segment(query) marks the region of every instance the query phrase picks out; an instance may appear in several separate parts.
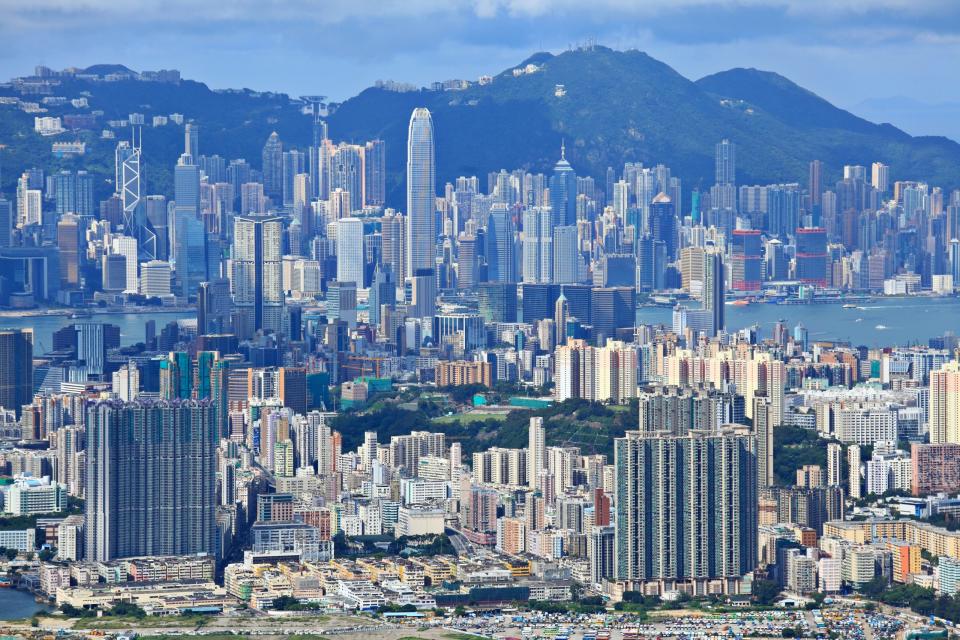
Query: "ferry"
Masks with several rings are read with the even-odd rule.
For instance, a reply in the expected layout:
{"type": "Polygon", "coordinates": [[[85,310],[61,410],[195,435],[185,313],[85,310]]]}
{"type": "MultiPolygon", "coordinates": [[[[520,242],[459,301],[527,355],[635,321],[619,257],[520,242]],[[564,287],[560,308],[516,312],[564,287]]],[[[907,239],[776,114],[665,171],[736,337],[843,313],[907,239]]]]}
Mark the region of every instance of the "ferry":
{"type": "Polygon", "coordinates": [[[740,307],[744,307],[750,305],[750,301],[746,299],[738,299],[728,303],[732,306],[740,307]]]}
{"type": "Polygon", "coordinates": [[[856,304],[846,303],[848,304],[843,304],[842,307],[844,309],[856,309],[858,308],[856,304]]]}

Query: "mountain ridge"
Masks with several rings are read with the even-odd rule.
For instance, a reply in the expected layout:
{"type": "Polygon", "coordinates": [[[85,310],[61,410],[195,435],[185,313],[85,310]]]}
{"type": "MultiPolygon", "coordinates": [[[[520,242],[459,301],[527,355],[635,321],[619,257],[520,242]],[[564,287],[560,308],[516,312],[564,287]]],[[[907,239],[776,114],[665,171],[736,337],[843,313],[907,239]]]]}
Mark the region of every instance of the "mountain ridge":
{"type": "MultiPolygon", "coordinates": [[[[806,182],[808,161],[820,158],[826,165],[825,186],[839,178],[844,164],[889,163],[893,179],[922,179],[945,188],[960,187],[960,144],[942,137],[912,136],[888,124],[876,124],[838,107],[776,72],[739,68],[712,74],[693,81],[647,53],[594,47],[557,53],[535,52],[519,64],[500,71],[489,84],[474,83],[462,90],[397,91],[373,86],[340,104],[327,120],[332,139],[357,142],[379,137],[387,142],[388,204],[403,209],[407,126],[413,107],[429,107],[435,122],[438,188],[460,175],[483,175],[502,168],[549,172],[558,157],[561,140],[566,140],[567,157],[579,175],[592,175],[601,185],[608,165],[620,172],[624,162],[665,163],[682,179],[685,193],[694,187],[708,188],[713,182],[713,145],[725,137],[738,144],[738,184],[806,182]]],[[[282,93],[213,90],[203,83],[185,79],[176,84],[125,80],[106,83],[67,78],[57,91],[70,97],[89,93],[90,108],[105,112],[95,131],[62,134],[61,139],[82,139],[89,144],[86,158],[54,158],[49,151],[50,138],[41,138],[32,132],[32,115],[0,106],[0,143],[9,144],[3,159],[3,190],[9,195],[20,171],[30,166],[74,168],[89,164],[101,175],[100,194],[110,192],[114,141],[98,139],[102,123],[137,111],[150,116],[180,113],[200,126],[201,153],[243,158],[259,169],[261,148],[270,132],[277,129],[286,147],[306,147],[310,138],[310,120],[297,101],[282,93]]],[[[172,126],[143,129],[147,192],[172,195],[172,169],[182,149],[182,129],[172,126]]],[[[78,112],[67,106],[51,109],[50,115],[78,112]]],[[[12,88],[0,89],[0,95],[14,95],[12,88]]],[[[117,138],[127,137],[129,131],[117,130],[117,138]]]]}

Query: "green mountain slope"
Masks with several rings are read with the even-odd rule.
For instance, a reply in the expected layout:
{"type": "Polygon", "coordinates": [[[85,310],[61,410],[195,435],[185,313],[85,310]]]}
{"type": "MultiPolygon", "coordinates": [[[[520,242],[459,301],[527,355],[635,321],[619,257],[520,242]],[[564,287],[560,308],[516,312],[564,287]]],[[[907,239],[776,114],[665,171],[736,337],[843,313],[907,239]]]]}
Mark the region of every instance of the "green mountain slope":
{"type": "MultiPolygon", "coordinates": [[[[595,48],[558,54],[538,53],[516,67],[533,66],[534,72],[515,75],[513,69],[504,70],[487,85],[473,85],[466,90],[397,92],[373,87],[344,102],[328,119],[332,139],[359,142],[378,137],[387,141],[388,203],[403,208],[407,125],[412,109],[424,105],[432,111],[435,124],[438,188],[460,175],[480,175],[506,167],[548,172],[558,157],[561,140],[566,142],[567,156],[578,173],[602,180],[608,165],[620,170],[625,161],[663,162],[684,180],[684,189],[713,184],[713,145],[723,137],[737,142],[738,183],[806,182],[808,161],[817,158],[827,165],[826,185],[839,177],[843,164],[868,164],[876,160],[890,164],[893,179],[921,179],[946,188],[960,187],[960,144],[940,137],[912,137],[890,125],[876,125],[836,107],[778,74],[739,68],[691,81],[665,64],[641,52],[595,48]]],[[[288,95],[239,91],[212,91],[200,82],[185,81],[175,84],[128,81],[108,83],[66,80],[56,93],[70,98],[88,92],[91,109],[104,110],[102,121],[124,118],[133,111],[151,116],[178,113],[201,126],[201,153],[243,158],[259,169],[261,147],[271,131],[278,131],[286,147],[305,147],[310,140],[310,119],[288,95]]],[[[98,173],[101,196],[112,191],[114,141],[99,140],[100,126],[93,132],[66,133],[56,139],[81,139],[89,142],[86,158],[55,160],[50,153],[51,138],[41,138],[32,131],[33,117],[0,104],[0,143],[9,146],[3,153],[1,189],[10,194],[20,171],[31,166],[66,167],[87,165],[98,173]]],[[[143,128],[147,192],[171,195],[171,171],[182,149],[182,127],[143,128]]],[[[50,108],[50,116],[73,111],[70,105],[50,108]]],[[[0,95],[12,95],[12,88],[0,88],[0,95]]]]}

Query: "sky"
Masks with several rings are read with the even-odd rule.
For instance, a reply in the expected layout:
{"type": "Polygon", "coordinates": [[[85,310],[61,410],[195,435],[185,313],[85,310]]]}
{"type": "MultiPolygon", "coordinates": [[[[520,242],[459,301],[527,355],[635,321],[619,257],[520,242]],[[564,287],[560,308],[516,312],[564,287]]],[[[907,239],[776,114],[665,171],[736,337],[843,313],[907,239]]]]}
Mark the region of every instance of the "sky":
{"type": "Polygon", "coordinates": [[[118,62],[136,70],[174,68],[213,87],[284,91],[293,95],[318,94],[342,101],[382,78],[424,85],[436,80],[496,74],[540,50],[556,52],[590,41],[617,49],[640,48],[692,79],[733,67],[753,67],[776,71],[842,107],[902,126],[912,133],[960,135],[960,0],[229,0],[222,2],[183,0],[0,0],[0,79],[29,74],[37,63],[56,68],[118,62]]]}

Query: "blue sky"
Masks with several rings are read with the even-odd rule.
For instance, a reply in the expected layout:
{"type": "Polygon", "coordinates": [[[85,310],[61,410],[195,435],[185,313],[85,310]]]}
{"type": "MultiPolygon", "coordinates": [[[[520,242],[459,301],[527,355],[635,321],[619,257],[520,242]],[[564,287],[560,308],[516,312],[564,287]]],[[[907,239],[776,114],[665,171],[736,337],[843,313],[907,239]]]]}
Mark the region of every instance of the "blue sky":
{"type": "Polygon", "coordinates": [[[877,119],[888,119],[914,133],[943,133],[960,137],[960,2],[952,0],[467,0],[230,0],[219,2],[189,0],[0,0],[0,78],[23,75],[39,62],[55,68],[117,61],[138,70],[174,67],[214,87],[240,87],[347,98],[380,78],[425,84],[433,80],[497,73],[538,50],[558,51],[589,39],[610,47],[642,49],[691,78],[741,65],[777,71],[841,106],[877,119]],[[904,98],[924,106],[923,116],[915,115],[904,98]],[[887,108],[885,98],[899,98],[887,108]]]}

